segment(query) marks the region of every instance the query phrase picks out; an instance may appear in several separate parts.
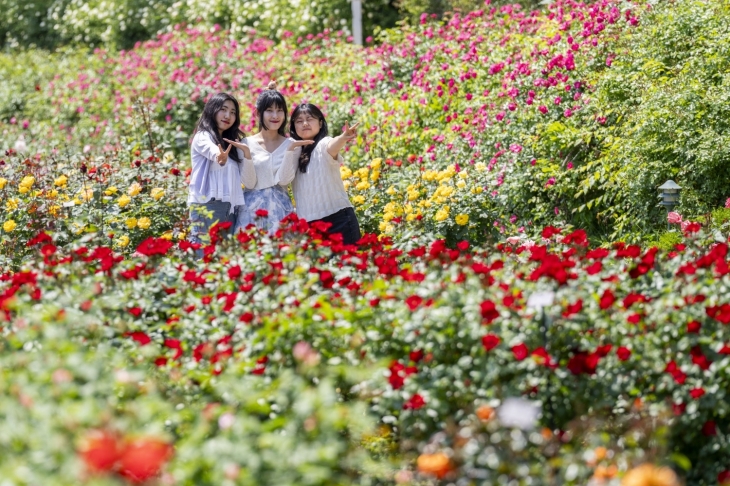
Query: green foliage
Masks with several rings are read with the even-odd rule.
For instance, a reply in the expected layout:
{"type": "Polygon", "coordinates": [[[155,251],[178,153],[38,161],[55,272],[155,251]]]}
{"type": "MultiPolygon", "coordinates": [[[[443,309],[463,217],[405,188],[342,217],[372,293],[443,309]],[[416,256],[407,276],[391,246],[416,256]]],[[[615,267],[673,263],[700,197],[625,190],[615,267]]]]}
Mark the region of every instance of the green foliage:
{"type": "MultiPolygon", "coordinates": [[[[0,7],[5,14],[0,23],[0,42],[7,47],[32,46],[51,49],[66,44],[129,48],[137,42],[152,38],[160,32],[169,31],[177,24],[185,24],[199,28],[225,28],[238,38],[254,33],[263,37],[280,38],[290,32],[299,35],[317,33],[325,29],[350,31],[352,18],[350,0],[323,0],[301,1],[277,0],[190,0],[186,1],[164,0],[32,0],[0,0],[0,7]]],[[[399,14],[390,0],[370,0],[363,3],[363,29],[366,36],[395,24],[399,14]]]]}
{"type": "Polygon", "coordinates": [[[689,0],[658,3],[641,18],[641,26],[632,35],[624,37],[617,47],[615,63],[597,80],[591,114],[607,119],[605,125],[586,129],[576,126],[582,136],[594,138],[597,149],[582,157],[580,193],[591,194],[597,210],[594,217],[613,224],[612,238],[632,233],[646,233],[664,223],[663,211],[657,204],[657,187],[671,178],[683,187],[679,212],[696,215],[706,214],[726,200],[730,183],[730,153],[728,147],[730,129],[730,84],[726,73],[730,66],[730,1],[708,2],[689,0]]]}
{"type": "Polygon", "coordinates": [[[668,231],[660,234],[658,240],[650,240],[646,243],[648,247],[655,246],[662,250],[666,252],[673,251],[676,245],[682,242],[683,239],[681,233],[678,231],[668,231]]]}

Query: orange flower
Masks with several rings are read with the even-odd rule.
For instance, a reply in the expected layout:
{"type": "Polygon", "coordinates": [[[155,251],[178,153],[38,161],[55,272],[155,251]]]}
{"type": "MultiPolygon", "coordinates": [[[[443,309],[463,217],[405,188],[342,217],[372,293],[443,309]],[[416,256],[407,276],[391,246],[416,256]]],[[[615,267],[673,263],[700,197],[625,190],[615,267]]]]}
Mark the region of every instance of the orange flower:
{"type": "Polygon", "coordinates": [[[476,410],[476,414],[479,419],[486,422],[490,420],[494,415],[494,409],[486,405],[482,405],[476,410]]]}
{"type": "Polygon", "coordinates": [[[440,479],[453,469],[450,459],[447,455],[441,452],[433,454],[423,454],[418,457],[417,462],[418,471],[424,474],[429,474],[435,476],[440,479]]]}
{"type": "Polygon", "coordinates": [[[644,464],[630,470],[624,477],[621,484],[623,486],[679,486],[680,484],[676,475],[671,469],[664,467],[656,467],[650,464],[644,464]]]}

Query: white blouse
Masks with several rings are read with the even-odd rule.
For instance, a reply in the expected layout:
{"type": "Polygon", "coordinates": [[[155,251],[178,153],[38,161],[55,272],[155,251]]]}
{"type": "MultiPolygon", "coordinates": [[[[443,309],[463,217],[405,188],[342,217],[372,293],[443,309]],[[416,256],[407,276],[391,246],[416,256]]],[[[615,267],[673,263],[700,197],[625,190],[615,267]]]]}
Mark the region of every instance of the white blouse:
{"type": "Polygon", "coordinates": [[[287,150],[293,139],[286,139],[277,149],[272,152],[267,151],[259,142],[251,137],[247,137],[245,142],[250,149],[256,176],[256,182],[254,186],[246,185],[246,189],[263,189],[279,185],[285,187],[289,185],[294,178],[297,165],[297,159],[291,157],[292,152],[287,150]]]}
{"type": "MultiPolygon", "coordinates": [[[[343,160],[339,153],[337,159],[333,158],[326,149],[332,138],[324,137],[315,147],[310,157],[310,161],[307,167],[307,171],[303,173],[297,169],[292,186],[293,195],[295,200],[297,215],[307,221],[311,221],[320,219],[352,206],[344,186],[340,172],[340,166],[343,160]]],[[[298,148],[295,152],[297,164],[300,151],[298,148]]]]}
{"type": "Polygon", "coordinates": [[[225,165],[220,165],[217,161],[217,156],[219,152],[218,144],[208,132],[201,131],[195,134],[192,142],[191,151],[192,168],[191,183],[188,188],[188,204],[194,203],[203,204],[215,199],[231,203],[231,213],[235,207],[245,205],[241,183],[248,187],[256,186],[256,173],[253,162],[249,159],[245,159],[242,150],[237,149],[239,158],[243,162],[239,163],[229,157],[225,165]],[[202,171],[207,171],[207,188],[203,191],[197,181],[204,180],[206,176],[202,171]],[[194,179],[196,183],[192,183],[194,179]]]}

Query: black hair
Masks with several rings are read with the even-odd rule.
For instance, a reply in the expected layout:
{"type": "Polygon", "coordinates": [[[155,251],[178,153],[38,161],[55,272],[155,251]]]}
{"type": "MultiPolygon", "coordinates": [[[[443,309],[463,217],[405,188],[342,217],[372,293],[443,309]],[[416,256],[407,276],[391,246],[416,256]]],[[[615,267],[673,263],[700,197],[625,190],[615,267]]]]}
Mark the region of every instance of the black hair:
{"type": "Polygon", "coordinates": [[[288,111],[286,101],[282,93],[275,89],[270,89],[266,88],[259,95],[256,102],[256,109],[258,113],[259,129],[262,130],[268,130],[264,120],[264,112],[271,107],[281,108],[284,113],[284,119],[277,132],[282,136],[286,136],[286,127],[288,119],[287,115],[288,111]]]}
{"type": "Polygon", "coordinates": [[[328,136],[328,127],[323,112],[316,106],[309,103],[304,103],[297,106],[291,116],[290,135],[294,140],[302,140],[296,132],[295,125],[296,119],[301,115],[310,115],[319,120],[321,125],[318,133],[314,138],[314,144],[303,146],[301,152],[299,159],[299,168],[300,172],[305,173],[309,164],[313,152],[318,143],[324,138],[328,136]]]}
{"type": "MultiPolygon", "coordinates": [[[[222,146],[224,150],[228,149],[229,143],[222,139],[225,138],[236,141],[240,140],[245,134],[240,130],[240,107],[238,101],[232,96],[226,93],[221,92],[211,97],[205,105],[203,112],[196,125],[194,133],[203,132],[207,132],[222,146]],[[216,119],[216,115],[223,106],[226,101],[231,101],[234,105],[236,110],[234,123],[219,135],[216,119]]],[[[238,150],[232,150],[229,154],[230,158],[238,162],[243,162],[239,159],[238,150]]]]}

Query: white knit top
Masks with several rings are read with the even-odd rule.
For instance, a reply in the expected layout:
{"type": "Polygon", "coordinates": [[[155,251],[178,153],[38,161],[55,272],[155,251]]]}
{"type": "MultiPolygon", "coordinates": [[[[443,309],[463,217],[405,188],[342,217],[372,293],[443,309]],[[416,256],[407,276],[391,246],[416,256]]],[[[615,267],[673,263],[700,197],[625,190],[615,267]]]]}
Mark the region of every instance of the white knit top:
{"type": "MultiPolygon", "coordinates": [[[[303,173],[297,169],[292,186],[293,193],[296,204],[296,211],[298,216],[308,221],[312,221],[326,217],[348,207],[353,207],[346,192],[340,173],[340,166],[343,160],[339,153],[337,159],[333,158],[326,149],[332,138],[327,136],[317,144],[313,151],[307,168],[307,172],[303,173]]],[[[298,163],[299,148],[294,158],[298,163]]]]}
{"type": "Polygon", "coordinates": [[[202,176],[196,173],[207,169],[208,184],[205,193],[200,193],[192,183],[188,188],[188,204],[195,203],[203,204],[215,199],[231,203],[231,213],[234,208],[245,204],[241,183],[250,188],[256,184],[256,173],[254,165],[251,159],[245,159],[242,150],[237,149],[239,158],[243,162],[239,163],[229,157],[225,165],[220,165],[217,161],[217,156],[219,152],[218,144],[208,132],[197,132],[193,139],[191,149],[192,172],[191,179],[202,176]]]}
{"type": "Polygon", "coordinates": [[[246,189],[263,189],[277,185],[285,187],[289,185],[294,179],[297,161],[291,157],[291,152],[286,151],[293,139],[286,139],[277,149],[272,152],[268,152],[260,143],[251,137],[247,137],[245,142],[250,149],[256,176],[256,183],[252,186],[246,185],[246,189]]]}

